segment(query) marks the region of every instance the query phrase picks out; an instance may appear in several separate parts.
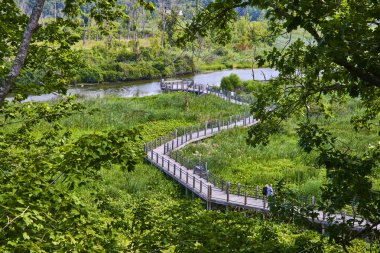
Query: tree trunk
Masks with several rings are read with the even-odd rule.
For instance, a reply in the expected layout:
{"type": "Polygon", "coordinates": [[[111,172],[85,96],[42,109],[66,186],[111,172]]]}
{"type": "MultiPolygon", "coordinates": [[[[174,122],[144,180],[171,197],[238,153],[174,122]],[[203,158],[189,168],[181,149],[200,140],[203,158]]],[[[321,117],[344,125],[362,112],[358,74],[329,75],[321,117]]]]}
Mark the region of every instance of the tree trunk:
{"type": "Polygon", "coordinates": [[[6,77],[1,83],[0,90],[0,105],[2,105],[7,95],[12,89],[24,63],[28,52],[32,36],[35,31],[38,27],[38,22],[42,12],[45,0],[36,0],[35,4],[21,40],[20,46],[17,54],[9,73],[6,77]]]}

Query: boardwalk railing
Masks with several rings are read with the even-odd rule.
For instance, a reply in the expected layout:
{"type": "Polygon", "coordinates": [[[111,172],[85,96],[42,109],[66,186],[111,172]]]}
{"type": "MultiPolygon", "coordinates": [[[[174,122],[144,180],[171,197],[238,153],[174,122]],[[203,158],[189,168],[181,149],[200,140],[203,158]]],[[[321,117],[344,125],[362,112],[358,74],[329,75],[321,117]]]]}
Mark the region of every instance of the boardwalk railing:
{"type": "Polygon", "coordinates": [[[186,188],[192,191],[196,195],[209,203],[227,204],[229,205],[241,207],[247,209],[253,209],[265,212],[269,211],[265,202],[261,200],[250,198],[246,192],[242,192],[241,196],[237,197],[230,191],[229,182],[226,183],[225,189],[221,189],[213,184],[209,181],[201,177],[192,170],[185,167],[169,158],[165,155],[162,155],[152,150],[148,153],[149,161],[154,165],[160,168],[163,172],[171,177],[186,188]]]}

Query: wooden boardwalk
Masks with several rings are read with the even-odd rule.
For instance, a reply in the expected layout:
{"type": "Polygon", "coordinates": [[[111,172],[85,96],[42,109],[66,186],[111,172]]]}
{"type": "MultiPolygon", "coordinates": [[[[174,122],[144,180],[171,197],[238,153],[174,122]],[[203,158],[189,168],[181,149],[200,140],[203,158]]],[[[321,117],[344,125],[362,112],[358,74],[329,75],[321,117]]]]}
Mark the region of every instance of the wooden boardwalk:
{"type": "MultiPolygon", "coordinates": [[[[198,129],[183,130],[182,135],[178,135],[176,131],[164,137],[161,137],[149,143],[145,144],[144,149],[147,161],[151,163],[195,195],[204,200],[207,204],[207,209],[211,210],[213,204],[223,205],[227,207],[238,207],[247,210],[252,210],[264,213],[270,213],[266,199],[261,194],[258,187],[249,187],[238,184],[233,185],[229,182],[220,181],[210,176],[206,166],[189,166],[189,160],[178,159],[172,156],[174,152],[193,142],[199,141],[212,136],[222,131],[237,127],[247,127],[257,123],[253,116],[244,113],[240,115],[232,117],[228,120],[224,121],[219,120],[211,124],[205,123],[204,129],[196,128],[198,129]]],[[[341,223],[354,218],[345,214],[345,212],[327,215],[319,211],[315,211],[318,215],[312,221],[324,225],[335,223],[341,223]]],[[[244,105],[243,99],[225,95],[215,92],[206,87],[202,93],[213,94],[218,96],[233,103],[244,105]]],[[[356,217],[353,223],[352,230],[362,230],[366,222],[359,223],[358,217],[356,217]]],[[[180,88],[172,85],[173,90],[180,90],[180,88]]],[[[187,92],[189,87],[185,85],[183,87],[187,92]]],[[[380,225],[374,229],[380,230],[380,225]]]]}
{"type": "Polygon", "coordinates": [[[175,91],[190,92],[195,93],[199,95],[205,93],[206,89],[207,89],[207,85],[197,84],[193,83],[195,82],[191,80],[180,80],[166,81],[162,80],[160,83],[161,90],[166,91],[175,91]]]}

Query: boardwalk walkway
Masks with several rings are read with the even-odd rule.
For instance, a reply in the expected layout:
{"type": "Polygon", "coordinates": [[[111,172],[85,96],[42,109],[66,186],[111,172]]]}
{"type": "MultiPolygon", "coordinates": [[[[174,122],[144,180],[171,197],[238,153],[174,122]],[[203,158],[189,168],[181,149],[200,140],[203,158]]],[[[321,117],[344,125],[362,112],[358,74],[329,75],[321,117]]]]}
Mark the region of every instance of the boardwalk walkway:
{"type": "MultiPolygon", "coordinates": [[[[178,135],[177,131],[146,144],[144,148],[147,160],[166,174],[207,203],[207,209],[212,209],[212,204],[216,204],[233,207],[238,207],[247,210],[252,210],[265,213],[270,213],[265,199],[261,195],[258,187],[250,187],[237,184],[233,185],[229,182],[220,181],[210,175],[207,169],[201,166],[190,166],[189,161],[178,159],[172,156],[174,152],[193,142],[199,141],[212,136],[220,132],[236,127],[247,127],[257,123],[253,116],[243,113],[228,120],[215,122],[210,126],[206,123],[203,129],[198,129],[183,130],[182,135],[178,135]]],[[[354,218],[347,215],[343,212],[339,214],[330,214],[329,217],[324,213],[317,211],[318,216],[312,220],[325,226],[331,223],[341,223],[354,218]]],[[[212,94],[234,103],[243,105],[248,103],[244,99],[231,96],[227,96],[214,91],[208,87],[203,89],[198,88],[202,94],[212,94]]],[[[364,227],[365,223],[360,224],[355,220],[352,230],[360,230],[364,227]]],[[[189,87],[186,85],[178,87],[172,84],[173,91],[181,90],[188,91],[189,87]]],[[[374,229],[380,230],[379,226],[374,229]]]]}

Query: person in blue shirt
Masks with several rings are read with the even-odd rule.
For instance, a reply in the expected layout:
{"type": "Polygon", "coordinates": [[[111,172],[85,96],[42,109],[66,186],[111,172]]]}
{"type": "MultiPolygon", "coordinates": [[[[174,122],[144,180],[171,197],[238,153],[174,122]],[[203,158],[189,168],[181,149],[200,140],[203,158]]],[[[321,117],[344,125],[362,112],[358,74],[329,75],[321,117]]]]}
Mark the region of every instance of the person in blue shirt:
{"type": "Polygon", "coordinates": [[[273,195],[273,189],[271,184],[270,184],[267,189],[267,195],[268,197],[273,195]]]}

